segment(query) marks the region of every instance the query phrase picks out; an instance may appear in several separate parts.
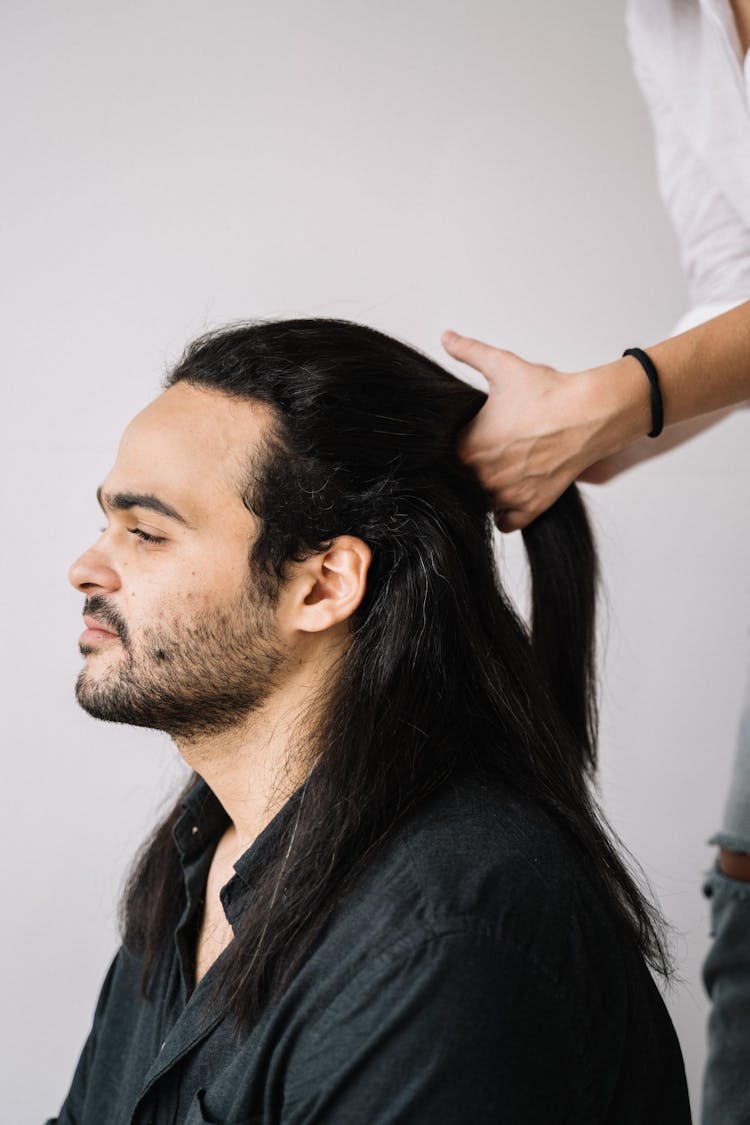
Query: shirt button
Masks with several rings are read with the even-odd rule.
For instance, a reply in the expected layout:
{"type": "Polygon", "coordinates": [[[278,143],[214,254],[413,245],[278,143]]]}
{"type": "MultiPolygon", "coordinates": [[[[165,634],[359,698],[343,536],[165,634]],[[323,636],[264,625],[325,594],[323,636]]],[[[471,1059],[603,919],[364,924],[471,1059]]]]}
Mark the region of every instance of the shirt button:
{"type": "Polygon", "coordinates": [[[191,833],[194,835],[198,833],[199,830],[197,825],[193,825],[191,829],[191,833]]]}

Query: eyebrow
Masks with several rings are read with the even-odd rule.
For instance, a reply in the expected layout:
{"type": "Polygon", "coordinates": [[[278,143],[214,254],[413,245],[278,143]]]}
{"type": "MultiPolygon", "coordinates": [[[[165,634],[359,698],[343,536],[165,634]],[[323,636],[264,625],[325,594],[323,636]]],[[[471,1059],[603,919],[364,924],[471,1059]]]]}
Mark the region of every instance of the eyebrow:
{"type": "Polygon", "coordinates": [[[98,502],[103,511],[126,511],[136,508],[147,509],[158,513],[187,527],[191,526],[187,520],[177,510],[155,495],[147,493],[140,493],[120,492],[112,494],[104,494],[101,484],[97,489],[96,496],[98,502]]]}

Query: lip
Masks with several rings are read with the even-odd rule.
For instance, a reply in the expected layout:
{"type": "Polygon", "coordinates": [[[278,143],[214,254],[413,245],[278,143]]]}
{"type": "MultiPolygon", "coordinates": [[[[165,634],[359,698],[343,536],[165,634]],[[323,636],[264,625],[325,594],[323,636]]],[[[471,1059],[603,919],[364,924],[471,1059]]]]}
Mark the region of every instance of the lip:
{"type": "Polygon", "coordinates": [[[98,624],[93,618],[84,616],[84,622],[86,628],[79,638],[79,644],[88,644],[101,643],[111,640],[120,640],[118,634],[98,624]]]}

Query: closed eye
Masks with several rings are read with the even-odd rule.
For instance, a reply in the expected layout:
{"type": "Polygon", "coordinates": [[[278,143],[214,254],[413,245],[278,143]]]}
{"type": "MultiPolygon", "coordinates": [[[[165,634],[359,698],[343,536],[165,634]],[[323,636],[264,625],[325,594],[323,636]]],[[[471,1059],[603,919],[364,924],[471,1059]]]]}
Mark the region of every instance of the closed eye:
{"type": "MultiPolygon", "coordinates": [[[[127,529],[129,533],[134,535],[143,542],[154,544],[160,544],[166,542],[166,537],[155,536],[148,533],[137,527],[127,529]]],[[[107,527],[102,527],[98,530],[103,534],[107,531],[107,527]]]]}
{"type": "Polygon", "coordinates": [[[134,535],[142,541],[152,544],[160,544],[165,542],[167,538],[152,535],[137,527],[127,529],[129,533],[134,535]]]}

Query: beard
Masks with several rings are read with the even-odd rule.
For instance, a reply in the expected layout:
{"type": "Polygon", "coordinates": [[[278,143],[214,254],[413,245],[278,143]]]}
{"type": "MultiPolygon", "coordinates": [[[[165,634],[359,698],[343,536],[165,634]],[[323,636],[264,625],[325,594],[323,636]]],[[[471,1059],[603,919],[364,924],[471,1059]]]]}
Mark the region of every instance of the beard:
{"type": "MultiPolygon", "coordinates": [[[[78,703],[94,718],[159,730],[185,742],[227,731],[260,706],[276,686],[276,674],[284,662],[270,603],[254,601],[247,589],[231,604],[171,630],[145,627],[135,643],[127,624],[101,594],[87,600],[83,611],[119,634],[122,651],[119,658],[96,674],[84,666],[78,677],[75,690],[78,703]]],[[[97,652],[97,647],[80,645],[83,656],[97,652]]]]}

